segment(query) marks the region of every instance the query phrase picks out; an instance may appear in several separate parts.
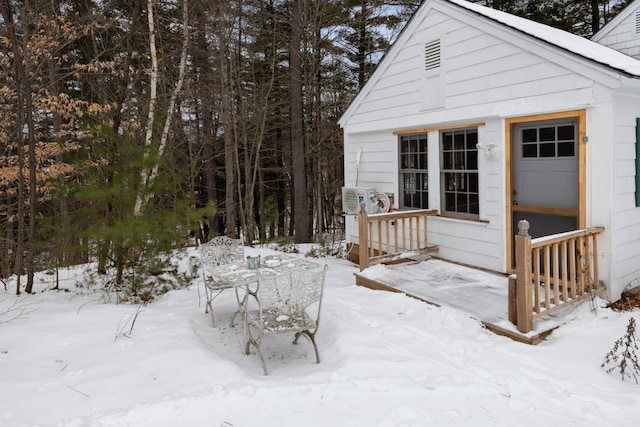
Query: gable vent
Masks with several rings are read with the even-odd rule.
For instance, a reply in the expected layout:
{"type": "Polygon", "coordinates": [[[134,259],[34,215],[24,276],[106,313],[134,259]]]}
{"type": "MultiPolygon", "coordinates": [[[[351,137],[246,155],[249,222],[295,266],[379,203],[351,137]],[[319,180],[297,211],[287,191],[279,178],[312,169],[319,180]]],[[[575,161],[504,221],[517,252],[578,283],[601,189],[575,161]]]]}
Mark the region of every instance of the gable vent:
{"type": "Polygon", "coordinates": [[[640,10],[635,12],[635,21],[634,32],[636,35],[640,34],[640,10]]]}
{"type": "Polygon", "coordinates": [[[441,57],[440,40],[435,40],[425,44],[425,71],[427,71],[440,67],[441,57]]]}

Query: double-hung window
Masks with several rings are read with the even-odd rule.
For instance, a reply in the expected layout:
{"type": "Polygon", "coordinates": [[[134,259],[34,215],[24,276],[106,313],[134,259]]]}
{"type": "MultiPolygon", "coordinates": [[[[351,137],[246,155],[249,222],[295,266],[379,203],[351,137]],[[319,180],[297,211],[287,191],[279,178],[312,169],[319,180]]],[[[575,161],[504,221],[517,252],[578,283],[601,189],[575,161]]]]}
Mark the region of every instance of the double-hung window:
{"type": "Polygon", "coordinates": [[[441,200],[441,214],[465,218],[479,218],[478,155],[478,150],[476,146],[478,142],[478,135],[477,128],[468,128],[441,132],[441,200]]]}
{"type": "Polygon", "coordinates": [[[428,167],[427,133],[420,133],[418,134],[404,135],[400,137],[399,147],[400,163],[399,175],[400,195],[399,206],[402,208],[428,208],[428,167]]]}

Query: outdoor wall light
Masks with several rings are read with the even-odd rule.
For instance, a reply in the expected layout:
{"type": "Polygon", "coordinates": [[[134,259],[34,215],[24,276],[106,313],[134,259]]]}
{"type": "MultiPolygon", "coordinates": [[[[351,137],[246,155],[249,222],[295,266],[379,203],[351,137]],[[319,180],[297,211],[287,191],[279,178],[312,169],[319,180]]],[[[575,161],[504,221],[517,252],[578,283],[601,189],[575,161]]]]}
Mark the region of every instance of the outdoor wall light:
{"type": "Polygon", "coordinates": [[[478,150],[483,150],[486,158],[494,158],[496,154],[496,145],[492,143],[490,144],[477,143],[476,146],[478,150]]]}

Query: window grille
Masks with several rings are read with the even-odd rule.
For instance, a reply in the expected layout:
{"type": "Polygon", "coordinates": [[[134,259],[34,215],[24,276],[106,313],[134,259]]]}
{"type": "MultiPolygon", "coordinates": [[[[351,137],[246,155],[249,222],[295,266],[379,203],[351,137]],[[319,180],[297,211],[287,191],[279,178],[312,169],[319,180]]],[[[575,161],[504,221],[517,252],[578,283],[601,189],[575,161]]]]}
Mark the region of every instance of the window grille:
{"type": "Polygon", "coordinates": [[[419,134],[400,136],[400,147],[399,151],[400,157],[400,165],[399,169],[400,175],[399,183],[400,187],[400,201],[399,206],[403,208],[428,208],[428,196],[429,192],[428,181],[428,160],[427,137],[426,133],[419,134]]]}
{"type": "Polygon", "coordinates": [[[442,151],[441,156],[441,180],[442,212],[447,215],[466,218],[478,218],[479,214],[478,152],[477,146],[478,140],[477,128],[470,128],[441,132],[442,151]]]}

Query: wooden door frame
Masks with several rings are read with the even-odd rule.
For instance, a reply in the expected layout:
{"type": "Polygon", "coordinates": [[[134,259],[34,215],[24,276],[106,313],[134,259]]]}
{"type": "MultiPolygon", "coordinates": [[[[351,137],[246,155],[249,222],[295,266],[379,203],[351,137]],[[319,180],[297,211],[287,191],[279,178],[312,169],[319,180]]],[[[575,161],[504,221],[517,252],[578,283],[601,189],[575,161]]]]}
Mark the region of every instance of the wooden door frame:
{"type": "Polygon", "coordinates": [[[505,119],[505,159],[506,181],[506,235],[507,239],[506,251],[507,271],[514,273],[513,264],[513,238],[514,232],[512,222],[513,216],[511,200],[512,188],[512,137],[511,132],[513,125],[530,122],[534,122],[561,119],[573,118],[577,120],[577,156],[578,192],[578,219],[577,223],[578,229],[583,229],[586,225],[586,145],[584,141],[586,134],[586,110],[582,109],[563,112],[508,118],[505,119]]]}

